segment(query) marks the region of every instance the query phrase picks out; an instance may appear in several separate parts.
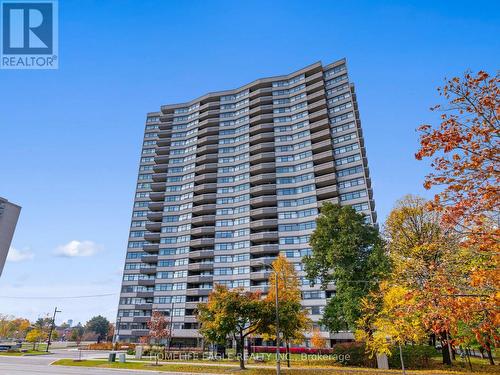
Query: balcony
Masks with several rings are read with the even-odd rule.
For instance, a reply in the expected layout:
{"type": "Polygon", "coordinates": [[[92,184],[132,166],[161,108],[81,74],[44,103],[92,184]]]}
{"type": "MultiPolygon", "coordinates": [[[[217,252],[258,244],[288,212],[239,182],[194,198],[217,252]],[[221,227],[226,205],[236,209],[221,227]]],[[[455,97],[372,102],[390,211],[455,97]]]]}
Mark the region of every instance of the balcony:
{"type": "Polygon", "coordinates": [[[278,236],[278,232],[276,231],[268,231],[270,232],[265,232],[251,233],[250,235],[250,239],[253,243],[266,242],[273,242],[278,241],[279,237],[278,236]]]}
{"type": "Polygon", "coordinates": [[[215,193],[208,193],[210,194],[205,194],[194,196],[193,201],[193,203],[198,205],[201,204],[206,204],[215,203],[217,194],[215,193]]]}
{"type": "Polygon", "coordinates": [[[269,104],[272,104],[273,102],[273,97],[271,96],[262,96],[251,100],[249,103],[250,108],[251,107],[269,104]]]}
{"type": "Polygon", "coordinates": [[[167,173],[154,173],[152,177],[152,178],[154,182],[165,182],[167,177],[167,173]]]}
{"type": "Polygon", "coordinates": [[[273,262],[278,258],[275,257],[264,257],[260,258],[252,258],[250,261],[250,266],[256,267],[254,266],[260,266],[264,265],[267,266],[271,266],[273,262]]]}
{"type": "Polygon", "coordinates": [[[163,165],[168,165],[168,162],[170,158],[169,155],[158,155],[154,157],[154,159],[155,163],[163,165]]]}
{"type": "Polygon", "coordinates": [[[276,185],[274,184],[269,183],[267,184],[251,187],[251,197],[255,197],[263,195],[276,195],[276,185]]]}
{"type": "Polygon", "coordinates": [[[274,132],[270,131],[272,132],[264,132],[251,136],[249,140],[250,144],[254,145],[259,143],[270,142],[274,143],[274,132]]]}
{"type": "Polygon", "coordinates": [[[217,173],[204,173],[206,174],[197,175],[194,180],[196,184],[213,183],[215,183],[217,180],[217,173]]]}
{"type": "Polygon", "coordinates": [[[200,227],[192,228],[191,231],[191,236],[202,236],[204,237],[213,236],[215,231],[215,227],[211,226],[207,226],[205,227],[200,227]]]}
{"type": "Polygon", "coordinates": [[[163,217],[163,212],[159,211],[161,212],[148,212],[147,215],[148,220],[157,222],[161,222],[163,217]]]}
{"type": "Polygon", "coordinates": [[[276,169],[276,165],[273,161],[268,163],[263,163],[254,165],[250,167],[250,171],[251,175],[257,175],[263,173],[274,173],[276,169]]]}
{"type": "Polygon", "coordinates": [[[272,152],[275,150],[275,146],[274,142],[267,142],[265,143],[261,143],[254,145],[249,148],[250,155],[261,154],[261,153],[272,152]]]}
{"type": "Polygon", "coordinates": [[[276,162],[275,161],[275,153],[273,152],[265,152],[260,154],[252,155],[250,157],[250,164],[253,165],[260,163],[276,162]]]}
{"type": "Polygon", "coordinates": [[[146,222],[146,230],[153,232],[160,232],[161,228],[161,222],[146,222]]]}
{"type": "Polygon", "coordinates": [[[146,252],[151,253],[158,253],[159,251],[159,244],[147,244],[143,246],[143,250],[146,252]]]}
{"type": "Polygon", "coordinates": [[[192,275],[187,278],[188,283],[208,283],[213,281],[213,276],[203,275],[192,275]]]}
{"type": "MultiPolygon", "coordinates": [[[[140,337],[144,336],[148,336],[149,334],[149,330],[147,329],[135,329],[131,330],[131,335],[134,336],[140,337]]],[[[151,318],[148,318],[148,322],[149,320],[151,318]]]]}
{"type": "Polygon", "coordinates": [[[203,247],[201,248],[209,247],[213,247],[214,245],[214,238],[201,238],[197,239],[194,239],[190,241],[190,246],[193,248],[198,248],[203,247]]]}
{"type": "Polygon", "coordinates": [[[313,160],[315,164],[320,164],[334,160],[332,150],[331,152],[331,149],[317,154],[315,154],[313,156],[313,160]]]}
{"type": "Polygon", "coordinates": [[[214,126],[210,127],[207,127],[197,133],[198,138],[202,138],[207,136],[218,135],[219,130],[218,127],[214,126]]]}
{"type": "Polygon", "coordinates": [[[154,172],[157,173],[163,173],[167,172],[168,166],[168,164],[166,163],[163,163],[159,164],[155,164],[153,167],[154,172]]]}
{"type": "Polygon", "coordinates": [[[260,196],[253,198],[250,199],[250,204],[252,208],[267,207],[272,206],[276,206],[277,202],[277,200],[276,195],[262,195],[264,196],[260,196]]]}
{"type": "Polygon", "coordinates": [[[313,144],[319,142],[326,140],[330,140],[331,138],[330,130],[327,128],[322,130],[321,130],[312,134],[311,135],[311,141],[313,144]]]}
{"type": "Polygon", "coordinates": [[[144,239],[147,241],[154,242],[159,242],[160,240],[160,234],[159,232],[153,233],[149,232],[151,233],[146,232],[144,235],[144,239]]]}
{"type": "Polygon", "coordinates": [[[327,163],[316,165],[314,167],[314,171],[316,176],[321,176],[326,174],[330,174],[334,173],[335,169],[334,163],[332,162],[327,162],[327,163]]]}
{"type": "Polygon", "coordinates": [[[312,145],[312,149],[314,154],[317,154],[323,151],[327,151],[327,150],[331,152],[331,151],[333,147],[330,139],[326,139],[328,140],[324,140],[318,143],[313,143],[312,145]]]}
{"type": "Polygon", "coordinates": [[[275,184],[276,182],[276,174],[274,173],[266,173],[258,175],[254,176],[251,176],[250,181],[252,185],[253,186],[265,184],[275,184]]]}
{"type": "Polygon", "coordinates": [[[151,184],[151,188],[153,192],[164,192],[165,190],[165,182],[154,182],[152,183],[151,184]]]}
{"type": "Polygon", "coordinates": [[[196,174],[200,175],[206,173],[217,172],[217,169],[218,167],[217,163],[206,163],[208,164],[198,165],[196,166],[195,170],[196,174]]]}
{"type": "Polygon", "coordinates": [[[214,225],[215,221],[215,215],[203,215],[205,216],[200,216],[192,218],[191,220],[191,224],[194,226],[207,226],[214,225]]]}
{"type": "Polygon", "coordinates": [[[197,194],[216,193],[217,189],[217,183],[208,183],[204,184],[198,185],[194,187],[194,193],[197,194]]]}
{"type": "Polygon", "coordinates": [[[338,193],[336,185],[331,185],[333,186],[329,186],[318,189],[316,191],[317,196],[319,200],[321,200],[335,197],[339,194],[338,193]]]}
{"type": "Polygon", "coordinates": [[[201,137],[203,138],[198,137],[198,143],[197,143],[199,147],[197,150],[199,154],[199,152],[201,148],[200,146],[213,145],[217,145],[218,143],[218,135],[209,135],[211,136],[201,137]]]}
{"type": "Polygon", "coordinates": [[[267,114],[264,114],[255,116],[250,118],[250,122],[252,125],[261,123],[265,123],[272,122],[273,120],[273,114],[271,113],[267,114]]]}
{"type": "Polygon", "coordinates": [[[279,252],[279,245],[277,244],[263,244],[259,245],[254,245],[250,247],[250,252],[252,255],[271,254],[278,254],[279,252]]]}
{"type": "Polygon", "coordinates": [[[195,251],[191,251],[188,253],[189,259],[197,259],[212,258],[214,255],[214,251],[212,250],[197,250],[195,251]]]}
{"type": "Polygon", "coordinates": [[[330,173],[332,174],[321,175],[323,176],[316,177],[316,187],[319,188],[330,186],[334,185],[336,182],[336,177],[334,173],[330,173]]]}
{"type": "Polygon", "coordinates": [[[328,119],[329,118],[322,118],[315,122],[310,122],[310,129],[312,134],[316,133],[317,132],[327,129],[329,132],[330,126],[328,119]]]}
{"type": "Polygon", "coordinates": [[[150,264],[152,263],[156,263],[158,259],[158,255],[144,255],[141,257],[141,261],[144,263],[148,263],[150,264]]]}
{"type": "Polygon", "coordinates": [[[150,321],[151,317],[147,316],[137,316],[133,317],[133,322],[140,323],[146,323],[150,321]]]}
{"type": "Polygon", "coordinates": [[[259,220],[251,221],[250,226],[251,229],[256,230],[260,230],[272,228],[276,230],[278,225],[278,220],[276,219],[261,219],[263,220],[259,220]]]}
{"type": "Polygon", "coordinates": [[[201,262],[197,263],[189,263],[188,266],[188,270],[191,271],[209,271],[213,270],[213,262],[201,262]]]}
{"type": "Polygon", "coordinates": [[[141,267],[140,270],[140,274],[151,275],[156,274],[156,266],[152,266],[150,267],[141,267]]]}
{"type": "Polygon", "coordinates": [[[163,202],[164,200],[165,193],[163,191],[161,192],[151,192],[149,193],[149,197],[152,201],[159,202],[163,202]]]}
{"type": "MultiPolygon", "coordinates": [[[[198,156],[207,156],[211,154],[217,154],[218,150],[218,144],[207,144],[209,145],[204,145],[200,147],[197,148],[196,152],[198,156]]],[[[197,164],[201,164],[199,163],[198,162],[201,160],[199,159],[198,158],[197,162],[197,164]]]]}
{"type": "Polygon", "coordinates": [[[156,147],[155,149],[156,155],[169,155],[170,151],[170,146],[164,146],[162,147],[156,147]]]}
{"type": "Polygon", "coordinates": [[[141,286],[154,286],[155,284],[155,280],[153,279],[139,279],[138,281],[138,285],[141,286]]]}
{"type": "Polygon", "coordinates": [[[164,202],[162,201],[158,202],[150,202],[148,205],[149,210],[155,212],[159,211],[163,211],[164,202]]]}
{"type": "Polygon", "coordinates": [[[277,216],[277,208],[275,207],[261,207],[263,208],[252,209],[251,212],[251,218],[255,220],[259,219],[268,218],[276,218],[277,216]]]}
{"type": "Polygon", "coordinates": [[[252,136],[256,134],[267,132],[273,132],[274,130],[274,124],[270,123],[259,123],[261,124],[256,124],[250,127],[249,133],[251,137],[252,136]]]}
{"type": "Polygon", "coordinates": [[[218,156],[216,152],[212,152],[214,153],[206,154],[200,156],[199,152],[197,155],[196,162],[197,168],[202,165],[204,164],[211,163],[209,164],[217,163],[218,161],[218,156]]]}
{"type": "Polygon", "coordinates": [[[154,296],[154,291],[141,291],[136,293],[136,296],[140,298],[153,298],[154,296]]]}
{"type": "Polygon", "coordinates": [[[186,295],[189,296],[207,296],[210,294],[211,290],[210,289],[190,288],[192,289],[186,289],[186,295]]]}
{"type": "Polygon", "coordinates": [[[257,271],[255,272],[251,272],[250,275],[250,280],[265,280],[269,279],[270,271],[257,271]]]}
{"type": "Polygon", "coordinates": [[[309,119],[310,123],[315,122],[313,121],[318,121],[322,119],[328,119],[328,114],[326,108],[318,111],[312,112],[310,110],[309,115],[309,119]]]}

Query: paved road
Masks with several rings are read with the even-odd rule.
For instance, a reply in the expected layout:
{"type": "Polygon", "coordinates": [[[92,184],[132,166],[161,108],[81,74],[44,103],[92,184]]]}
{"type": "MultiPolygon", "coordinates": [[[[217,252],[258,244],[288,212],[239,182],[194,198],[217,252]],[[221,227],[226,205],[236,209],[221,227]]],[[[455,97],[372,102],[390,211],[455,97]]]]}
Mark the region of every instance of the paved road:
{"type": "MultiPolygon", "coordinates": [[[[54,350],[53,354],[40,356],[30,356],[18,357],[0,356],[0,375],[50,375],[54,374],[59,375],[117,375],[122,374],[131,375],[150,375],[154,374],[171,375],[182,375],[183,373],[176,372],[172,373],[153,371],[123,370],[78,367],[62,366],[49,366],[54,360],[65,358],[78,358],[78,352],[74,350],[54,350]]],[[[107,356],[108,352],[98,351],[90,352],[86,351],[82,353],[82,359],[101,358],[107,356]]]]}

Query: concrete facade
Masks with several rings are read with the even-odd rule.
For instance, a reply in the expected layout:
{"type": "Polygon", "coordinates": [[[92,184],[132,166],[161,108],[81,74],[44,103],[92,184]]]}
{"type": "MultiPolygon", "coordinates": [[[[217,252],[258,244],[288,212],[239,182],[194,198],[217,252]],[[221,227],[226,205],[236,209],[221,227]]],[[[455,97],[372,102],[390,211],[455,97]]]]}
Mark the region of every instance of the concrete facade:
{"type": "MultiPolygon", "coordinates": [[[[326,291],[309,286],[302,268],[301,258],[310,252],[309,241],[322,202],[329,201],[352,206],[366,215],[367,222],[376,224],[376,214],[354,85],[349,81],[345,59],[325,66],[318,62],[288,75],[260,79],[234,90],[210,93],[186,103],[161,106],[161,111],[148,113],[146,123],[119,307],[119,339],[135,341],[147,334],[147,322],[152,310],[162,310],[173,316],[173,337],[186,345],[194,345],[198,337],[195,310],[197,304],[206,300],[215,283],[267,292],[269,271],[263,264],[270,264],[280,252],[293,262],[301,278],[304,305],[315,323],[320,319],[327,299],[333,292],[333,287],[326,291]]],[[[326,337],[339,340],[350,338],[348,333],[331,335],[324,331],[326,337]]]]}
{"type": "Polygon", "coordinates": [[[21,209],[21,207],[8,201],[4,198],[0,197],[0,276],[1,276],[9,250],[14,233],[15,229],[21,209]]]}

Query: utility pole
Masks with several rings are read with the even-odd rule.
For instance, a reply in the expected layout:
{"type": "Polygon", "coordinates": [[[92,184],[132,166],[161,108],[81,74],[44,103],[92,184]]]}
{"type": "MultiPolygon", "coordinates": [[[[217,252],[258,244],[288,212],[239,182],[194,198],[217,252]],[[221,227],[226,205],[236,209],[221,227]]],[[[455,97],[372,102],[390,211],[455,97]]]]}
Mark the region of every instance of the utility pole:
{"type": "Polygon", "coordinates": [[[52,333],[55,327],[55,319],[56,315],[58,312],[62,312],[61,310],[57,310],[57,307],[55,307],[52,322],[51,327],[49,333],[47,345],[46,352],[50,351],[49,350],[49,347],[51,343],[51,339],[52,333]]]}

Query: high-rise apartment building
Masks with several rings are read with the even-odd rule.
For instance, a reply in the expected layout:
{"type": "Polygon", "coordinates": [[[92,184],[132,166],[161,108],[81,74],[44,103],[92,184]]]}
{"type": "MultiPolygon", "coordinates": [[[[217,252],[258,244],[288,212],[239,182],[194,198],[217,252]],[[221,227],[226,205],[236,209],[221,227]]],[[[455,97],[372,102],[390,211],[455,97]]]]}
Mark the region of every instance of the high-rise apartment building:
{"type": "Polygon", "coordinates": [[[21,207],[8,201],[7,199],[0,197],[0,276],[1,276],[3,269],[9,250],[14,233],[15,229],[21,209],[21,207]]]}
{"type": "MultiPolygon", "coordinates": [[[[176,343],[193,346],[199,343],[195,310],[198,303],[205,301],[214,284],[265,291],[268,286],[269,265],[280,252],[293,263],[301,278],[303,306],[309,310],[312,319],[317,322],[320,318],[327,299],[334,291],[309,286],[302,269],[301,258],[310,252],[309,237],[315,227],[315,219],[323,202],[330,201],[350,206],[365,214],[367,222],[376,223],[371,184],[354,86],[349,82],[345,59],[324,66],[319,62],[287,75],[260,79],[236,89],[207,94],[185,103],[161,106],[161,111],[147,114],[139,172],[118,312],[120,340],[136,341],[148,333],[146,324],[153,310],[162,310],[171,315],[173,322],[173,336],[176,343]]],[[[323,332],[328,338],[340,340],[347,336],[323,332]]]]}

